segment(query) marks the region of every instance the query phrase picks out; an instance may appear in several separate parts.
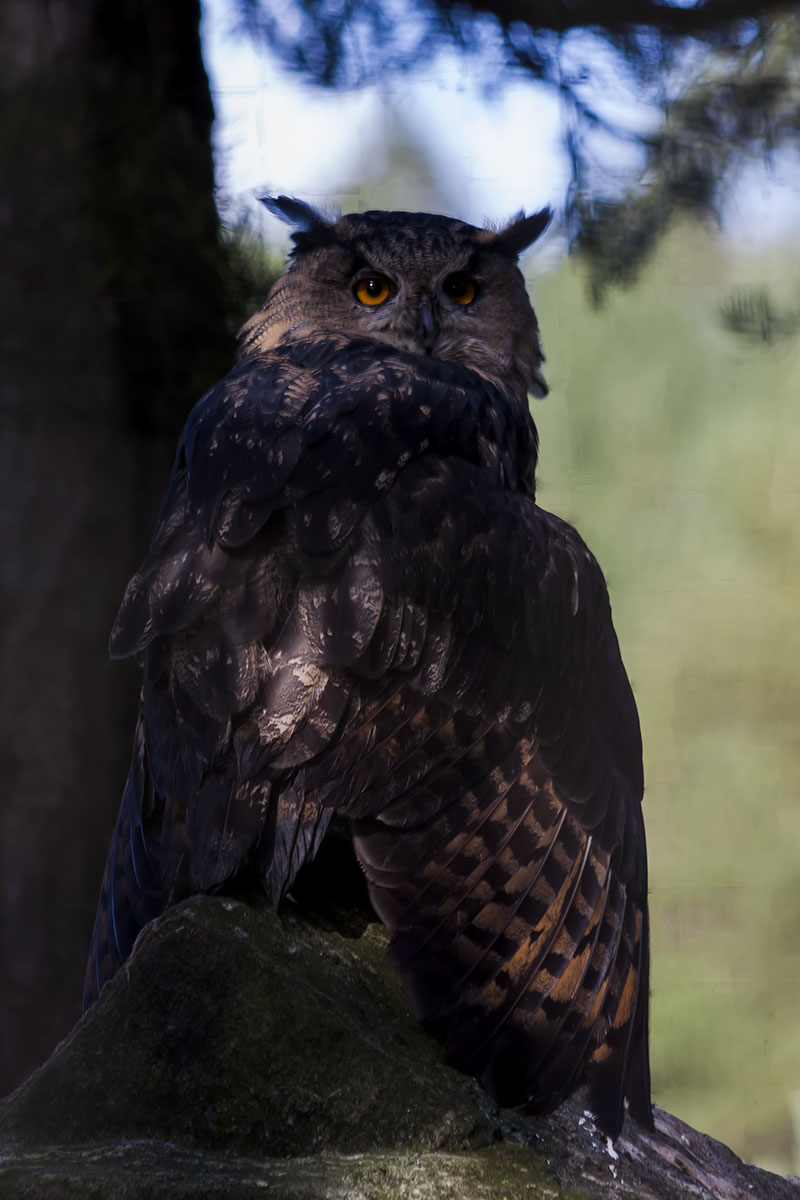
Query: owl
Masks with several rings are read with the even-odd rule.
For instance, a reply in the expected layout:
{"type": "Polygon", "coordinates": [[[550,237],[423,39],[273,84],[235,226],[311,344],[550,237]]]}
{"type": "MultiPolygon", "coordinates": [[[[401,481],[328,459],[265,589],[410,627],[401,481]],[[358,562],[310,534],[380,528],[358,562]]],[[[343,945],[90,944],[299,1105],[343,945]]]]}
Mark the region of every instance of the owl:
{"type": "Polygon", "coordinates": [[[132,759],[105,872],[86,978],[86,1006],[127,958],[140,928],[181,898],[256,881],[279,906],[312,860],[336,836],[351,845],[417,1016],[443,1040],[445,1062],[477,1078],[499,1104],[546,1114],[584,1081],[601,1129],[616,1137],[627,1106],[639,1123],[650,1124],[647,879],[641,742],[636,707],[619,651],[602,571],[574,529],[535,503],[537,435],[526,397],[546,393],[538,325],[516,260],[549,223],[547,209],[494,230],[427,213],[370,211],[331,219],[297,200],[279,196],[264,203],[294,228],[291,265],[241,332],[239,362],[198,403],[187,420],[149,554],[127,588],[110,642],[113,656],[137,655],[144,677],[132,759]]]}

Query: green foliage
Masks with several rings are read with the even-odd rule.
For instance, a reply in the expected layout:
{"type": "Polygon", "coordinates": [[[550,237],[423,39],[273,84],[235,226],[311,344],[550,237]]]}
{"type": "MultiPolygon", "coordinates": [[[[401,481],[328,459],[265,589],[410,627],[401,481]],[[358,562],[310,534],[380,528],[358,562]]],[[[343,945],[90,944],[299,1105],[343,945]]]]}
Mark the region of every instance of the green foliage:
{"type": "Polygon", "coordinates": [[[644,736],[653,938],[653,1071],[656,1102],[750,1158],[794,1171],[791,1107],[800,1076],[797,994],[800,989],[800,640],[800,428],[796,416],[800,381],[800,339],[786,339],[770,346],[733,335],[719,326],[720,306],[731,287],[747,288],[760,279],[779,289],[797,277],[797,255],[785,248],[770,259],[731,257],[693,226],[675,229],[638,285],[610,295],[599,313],[588,302],[584,269],[572,262],[533,287],[548,359],[551,398],[533,406],[541,438],[539,502],[575,522],[598,557],[608,578],[620,641],[639,705],[644,736]]]}
{"type": "MultiPolygon", "coordinates": [[[[436,69],[436,56],[443,51],[458,51],[467,78],[480,81],[489,93],[526,77],[558,95],[563,115],[563,148],[570,164],[570,178],[563,206],[564,223],[573,247],[580,248],[592,264],[591,287],[598,300],[609,287],[629,286],[675,221],[687,215],[718,223],[741,168],[751,160],[770,166],[779,152],[796,151],[800,142],[797,63],[800,56],[800,18],[793,0],[555,0],[531,5],[519,0],[409,0],[401,5],[378,0],[291,0],[277,7],[264,0],[232,0],[239,28],[307,82],[330,89],[395,85],[404,72],[436,69]]],[[[519,130],[520,153],[526,153],[525,131],[519,130]]]]}
{"type": "MultiPolygon", "coordinates": [[[[665,233],[687,215],[719,222],[726,199],[743,165],[761,160],[769,166],[777,150],[797,149],[800,139],[800,108],[798,104],[798,62],[800,58],[800,15],[786,12],[775,19],[751,25],[749,36],[708,50],[688,72],[662,68],[659,102],[664,114],[660,130],[643,140],[645,163],[640,177],[622,197],[613,187],[611,193],[591,165],[583,145],[587,132],[580,123],[571,152],[575,206],[568,214],[577,243],[591,265],[589,276],[593,295],[599,302],[609,287],[628,285],[635,279],[665,233]]],[[[745,314],[735,305],[730,326],[749,333],[754,328],[766,341],[782,334],[782,317],[770,310],[766,314],[757,297],[747,301],[745,314]]]]}
{"type": "Polygon", "coordinates": [[[735,293],[721,306],[720,315],[723,325],[732,332],[737,333],[766,342],[772,342],[784,337],[792,336],[800,330],[800,310],[782,310],[768,293],[760,289],[755,289],[751,291],[735,293]]]}

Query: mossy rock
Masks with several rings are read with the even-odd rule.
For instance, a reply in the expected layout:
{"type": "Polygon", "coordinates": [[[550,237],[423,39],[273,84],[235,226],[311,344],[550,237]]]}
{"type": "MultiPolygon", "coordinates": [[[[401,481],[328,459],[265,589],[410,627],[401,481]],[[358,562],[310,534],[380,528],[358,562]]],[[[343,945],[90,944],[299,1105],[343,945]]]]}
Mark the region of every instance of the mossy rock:
{"type": "Polygon", "coordinates": [[[413,1019],[401,984],[388,963],[385,930],[345,916],[341,922],[224,898],[197,897],[174,908],[142,932],[129,961],[46,1064],[0,1106],[0,1194],[4,1200],[130,1200],[271,1196],[275,1200],[569,1200],[610,1197],[643,1200],[683,1196],[687,1174],[709,1152],[714,1171],[745,1171],[749,1196],[798,1197],[787,1181],[741,1166],[731,1153],[685,1128],[668,1130],[668,1138],[627,1129],[616,1150],[599,1135],[577,1096],[551,1118],[537,1121],[499,1110],[474,1082],[441,1064],[439,1046],[413,1019]],[[680,1159],[689,1134],[700,1140],[684,1163],[680,1159]]]}
{"type": "Polygon", "coordinates": [[[548,1177],[545,1163],[525,1149],[498,1140],[497,1123],[475,1103],[478,1087],[441,1064],[439,1046],[413,1021],[401,986],[386,960],[386,933],[373,923],[355,938],[325,922],[228,899],[197,897],[172,910],[143,933],[130,960],[48,1062],[0,1107],[0,1139],[13,1149],[0,1171],[2,1196],[187,1196],[264,1193],[280,1197],[473,1196],[481,1200],[508,1195],[510,1171],[519,1195],[533,1199],[565,1195],[548,1177]]]}

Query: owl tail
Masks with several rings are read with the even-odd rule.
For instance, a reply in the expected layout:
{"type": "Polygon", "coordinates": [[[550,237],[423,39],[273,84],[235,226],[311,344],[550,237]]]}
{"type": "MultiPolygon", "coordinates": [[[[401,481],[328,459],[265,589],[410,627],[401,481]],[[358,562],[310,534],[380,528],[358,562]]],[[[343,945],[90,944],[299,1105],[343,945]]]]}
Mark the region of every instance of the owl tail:
{"type": "Polygon", "coordinates": [[[129,956],[140,930],[173,903],[190,893],[182,866],[185,837],[182,817],[175,807],[158,796],[148,758],[144,722],[140,715],[136,731],[131,765],[108,854],[91,943],[84,985],[83,1006],[84,1012],[94,1003],[105,983],[112,978],[129,956]],[[145,823],[151,814],[160,814],[160,828],[158,832],[159,854],[153,854],[153,832],[148,829],[145,835],[145,823]]]}
{"type": "Polygon", "coordinates": [[[601,1127],[615,1138],[621,1128],[624,1116],[623,1096],[629,1113],[643,1127],[653,1129],[649,1056],[649,943],[647,906],[645,902],[637,929],[637,936],[630,973],[635,980],[636,998],[629,1031],[625,1034],[625,1023],[617,1019],[617,1028],[611,1030],[607,1043],[613,1050],[606,1060],[591,1062],[589,1069],[589,1089],[592,1108],[598,1116],[601,1127]]]}

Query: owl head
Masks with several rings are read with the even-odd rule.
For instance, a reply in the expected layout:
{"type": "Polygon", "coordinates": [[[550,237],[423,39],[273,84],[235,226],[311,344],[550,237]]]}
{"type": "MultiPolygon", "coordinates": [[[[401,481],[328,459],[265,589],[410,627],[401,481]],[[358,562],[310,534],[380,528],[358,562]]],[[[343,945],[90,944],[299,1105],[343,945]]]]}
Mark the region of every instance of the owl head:
{"type": "Polygon", "coordinates": [[[500,230],[479,228],[444,215],[396,211],[371,211],[330,218],[298,200],[281,196],[263,199],[269,210],[294,228],[290,267],[274,286],[261,310],[245,325],[240,335],[244,353],[258,352],[289,341],[321,334],[366,337],[403,351],[459,363],[512,387],[519,393],[546,394],[547,388],[541,372],[542,354],[537,321],[517,261],[518,255],[538,238],[550,220],[550,209],[518,216],[500,230]]]}

